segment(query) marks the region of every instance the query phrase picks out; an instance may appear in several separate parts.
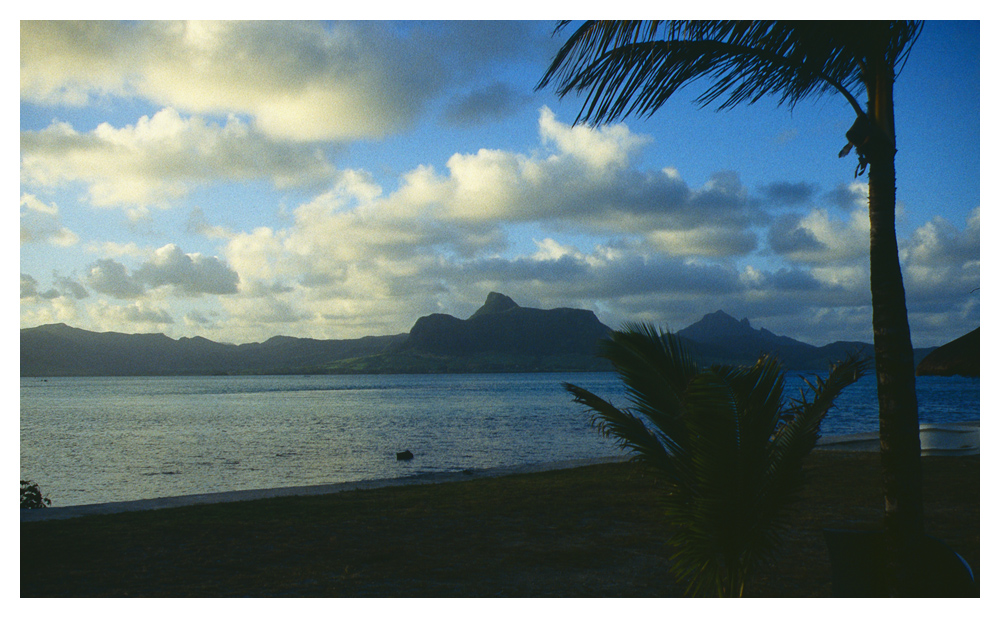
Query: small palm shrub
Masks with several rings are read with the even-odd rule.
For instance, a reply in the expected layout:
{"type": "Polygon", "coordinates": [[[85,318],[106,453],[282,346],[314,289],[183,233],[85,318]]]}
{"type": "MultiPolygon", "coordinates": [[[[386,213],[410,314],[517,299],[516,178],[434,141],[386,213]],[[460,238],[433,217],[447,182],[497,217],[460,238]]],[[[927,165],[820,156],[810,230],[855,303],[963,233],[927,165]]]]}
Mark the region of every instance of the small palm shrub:
{"type": "Polygon", "coordinates": [[[833,365],[826,380],[815,377],[797,399],[783,397],[785,374],[776,360],[765,356],[749,367],[720,366],[700,367],[676,336],[647,324],[629,324],[602,343],[601,356],[611,361],[624,384],[630,407],[619,408],[586,390],[568,383],[563,385],[574,397],[574,401],[590,408],[593,426],[664,479],[663,500],[666,517],[677,531],[667,540],[672,549],[671,570],[687,587],[687,593],[742,596],[752,575],[774,555],[785,527],[783,517],[805,483],[801,463],[817,441],[820,423],[839,393],[862,376],[868,362],[853,358],[833,365]]]}
{"type": "Polygon", "coordinates": [[[42,493],[37,483],[30,481],[20,480],[20,508],[25,509],[31,509],[44,508],[51,505],[50,499],[42,496],[42,493]]]}

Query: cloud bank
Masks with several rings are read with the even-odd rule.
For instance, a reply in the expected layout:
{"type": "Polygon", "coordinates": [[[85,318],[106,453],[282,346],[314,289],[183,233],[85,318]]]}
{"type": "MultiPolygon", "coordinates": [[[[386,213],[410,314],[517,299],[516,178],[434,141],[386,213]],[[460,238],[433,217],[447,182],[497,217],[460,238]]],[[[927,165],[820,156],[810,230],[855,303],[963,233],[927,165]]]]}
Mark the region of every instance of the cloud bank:
{"type": "MultiPolygon", "coordinates": [[[[278,326],[284,334],[341,338],[406,331],[417,317],[434,311],[470,315],[490,290],[501,290],[528,306],[586,306],[613,327],[633,318],[650,320],[679,328],[720,307],[734,314],[774,316],[765,326],[803,338],[832,318],[847,325],[842,338],[867,340],[870,322],[867,264],[868,223],[863,207],[827,209],[821,191],[795,182],[752,190],[733,172],[719,172],[702,186],[689,186],[675,169],[646,170],[636,163],[647,141],[620,125],[599,130],[560,123],[548,109],[540,110],[537,149],[529,154],[495,150],[453,155],[442,170],[422,165],[404,174],[395,190],[387,191],[362,170],[343,171],[331,188],[291,209],[287,225],[233,231],[212,223],[213,212],[194,209],[186,224],[188,230],[223,243],[219,257],[185,252],[174,243],[144,251],[129,246],[101,248],[108,256],[94,261],[73,288],[68,277],[44,292],[31,275],[22,275],[22,302],[37,303],[39,309],[57,300],[66,306],[92,292],[101,302],[90,307],[91,315],[107,321],[118,319],[162,329],[193,326],[238,341],[262,340],[278,326]],[[199,299],[209,304],[191,309],[182,300],[199,299]]],[[[913,320],[925,328],[943,328],[948,311],[979,311],[967,294],[978,285],[978,208],[960,231],[943,220],[930,221],[900,243],[913,320]]],[[[54,207],[25,198],[28,210],[54,215],[54,207]]]]}
{"type": "MultiPolygon", "coordinates": [[[[840,339],[869,340],[871,328],[865,184],[822,186],[793,177],[749,187],[735,171],[720,169],[696,183],[685,178],[684,152],[659,153],[656,166],[643,163],[653,141],[621,124],[596,128],[570,125],[544,106],[537,113],[536,142],[524,148],[461,151],[380,180],[376,170],[342,165],[341,152],[409,131],[431,116],[435,130],[458,127],[462,131],[511,118],[534,101],[508,72],[530,59],[550,57],[555,43],[511,22],[395,23],[201,22],[25,22],[21,23],[21,102],[65,111],[134,103],[141,114],[88,124],[73,116],[21,132],[21,250],[86,253],[86,265],[50,273],[23,267],[20,283],[22,325],[64,321],[99,330],[152,330],[232,341],[260,341],[276,333],[328,339],[407,331],[417,317],[436,311],[467,317],[495,289],[530,307],[588,307],[611,326],[643,318],[678,329],[717,309],[814,343],[827,343],[832,323],[840,339]],[[251,226],[238,224],[223,207],[201,197],[222,185],[241,186],[265,215],[251,226]],[[127,242],[100,235],[87,219],[102,209],[121,209],[134,227],[127,242]]],[[[978,322],[979,208],[969,203],[965,227],[935,218],[899,240],[913,328],[934,345],[953,335],[950,322],[978,322]]]]}
{"type": "MultiPolygon", "coordinates": [[[[485,68],[534,53],[543,57],[548,46],[524,25],[514,22],[458,22],[448,29],[434,23],[344,22],[136,22],[22,21],[21,26],[21,100],[39,103],[82,106],[110,98],[138,97],[193,114],[234,114],[251,117],[255,128],[272,139],[295,141],[349,141],[364,138],[379,138],[412,127],[432,99],[462,79],[467,80],[485,68]]],[[[468,110],[458,116],[468,119],[468,110]]]]}

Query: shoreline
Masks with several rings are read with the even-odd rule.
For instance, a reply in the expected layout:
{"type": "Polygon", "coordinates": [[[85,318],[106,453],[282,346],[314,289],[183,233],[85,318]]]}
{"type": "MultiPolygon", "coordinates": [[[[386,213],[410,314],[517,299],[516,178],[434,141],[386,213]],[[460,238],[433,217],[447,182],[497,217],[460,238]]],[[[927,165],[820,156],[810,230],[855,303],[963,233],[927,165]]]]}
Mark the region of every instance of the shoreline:
{"type": "Polygon", "coordinates": [[[503,466],[488,468],[477,468],[451,472],[428,472],[393,478],[372,479],[325,484],[258,489],[239,490],[114,502],[35,509],[21,509],[21,523],[56,520],[88,516],[163,509],[195,505],[214,504],[296,496],[314,496],[353,491],[405,486],[449,483],[496,477],[552,471],[609,463],[620,463],[629,460],[629,455],[616,456],[503,466]]]}
{"type": "MultiPolygon", "coordinates": [[[[664,545],[676,528],[663,515],[659,479],[625,464],[604,464],[533,474],[510,475],[464,483],[436,483],[325,495],[251,501],[22,524],[20,593],[23,598],[542,598],[667,598],[684,596],[685,583],[669,573],[669,548],[664,545]]],[[[781,549],[754,584],[752,596],[776,598],[827,597],[832,595],[829,555],[823,528],[871,529],[885,518],[878,453],[816,450],[803,462],[808,478],[781,534],[781,549]]],[[[980,457],[926,457],[923,468],[926,530],[965,558],[979,581],[980,565],[980,457]]]]}
{"type": "MultiPolygon", "coordinates": [[[[567,469],[600,464],[625,462],[629,459],[628,455],[504,466],[451,472],[428,472],[403,477],[364,480],[315,485],[229,491],[103,503],[34,509],[20,509],[20,523],[68,519],[87,516],[154,510],[187,506],[236,502],[295,496],[316,496],[343,492],[404,486],[448,483],[567,469]]],[[[921,423],[922,456],[968,456],[979,455],[979,421],[943,424],[921,423]]],[[[879,448],[878,432],[855,434],[824,436],[818,440],[815,450],[850,452],[877,452],[879,448]]]]}

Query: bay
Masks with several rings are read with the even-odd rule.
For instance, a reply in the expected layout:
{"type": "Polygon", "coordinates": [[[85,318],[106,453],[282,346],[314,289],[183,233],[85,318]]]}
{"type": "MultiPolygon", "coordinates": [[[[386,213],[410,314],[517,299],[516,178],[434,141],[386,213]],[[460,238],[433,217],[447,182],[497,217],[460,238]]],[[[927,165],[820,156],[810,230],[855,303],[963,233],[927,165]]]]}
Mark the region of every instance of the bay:
{"type": "MultiPolygon", "coordinates": [[[[621,452],[589,426],[586,410],[573,402],[560,383],[572,382],[624,406],[624,393],[615,373],[450,375],[22,378],[20,385],[20,478],[37,482],[56,507],[214,492],[333,483],[617,455],[621,452]],[[405,450],[415,453],[412,461],[397,461],[394,453],[405,450]]],[[[979,421],[979,379],[922,377],[917,379],[922,422],[979,421]]],[[[874,376],[867,376],[843,393],[821,428],[825,436],[878,430],[874,376]]],[[[796,395],[801,384],[798,374],[790,374],[785,394],[796,395]]]]}

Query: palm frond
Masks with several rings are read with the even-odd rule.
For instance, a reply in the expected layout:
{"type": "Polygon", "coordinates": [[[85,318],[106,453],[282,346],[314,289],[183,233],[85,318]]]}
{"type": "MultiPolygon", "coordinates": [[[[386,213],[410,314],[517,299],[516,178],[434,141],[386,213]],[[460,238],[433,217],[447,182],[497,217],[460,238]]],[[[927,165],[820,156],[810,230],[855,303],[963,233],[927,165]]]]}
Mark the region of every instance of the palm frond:
{"type": "MultiPolygon", "coordinates": [[[[778,96],[778,104],[793,107],[798,101],[833,90],[845,96],[860,117],[866,113],[856,99],[865,89],[865,64],[874,52],[885,54],[892,67],[904,62],[921,28],[920,22],[738,21],[585,21],[562,46],[536,88],[542,88],[555,80],[560,98],[573,91],[587,95],[576,122],[611,122],[633,114],[647,116],[655,112],[677,91],[701,78],[709,78],[709,86],[694,100],[703,106],[719,101],[719,110],[772,95],[778,96]]],[[[558,32],[568,25],[565,21],[556,27],[558,32]]]]}
{"type": "Polygon", "coordinates": [[[592,411],[591,424],[600,434],[613,440],[619,448],[632,452],[634,461],[647,464],[659,470],[665,471],[670,479],[683,473],[678,466],[682,458],[677,458],[678,452],[670,452],[670,441],[652,431],[637,417],[626,410],[621,410],[602,398],[580,387],[564,382],[563,387],[573,395],[575,403],[583,404],[592,411]]]}
{"type": "Polygon", "coordinates": [[[610,361],[621,378],[626,390],[626,395],[637,412],[645,417],[672,443],[682,448],[686,441],[686,427],[683,421],[683,395],[688,383],[698,372],[697,364],[685,349],[679,338],[648,323],[626,323],[621,329],[612,333],[610,339],[601,342],[599,355],[610,361]]]}
{"type": "MultiPolygon", "coordinates": [[[[813,383],[803,379],[812,392],[812,400],[808,399],[804,391],[800,391],[799,399],[792,402],[787,412],[789,419],[780,429],[775,438],[775,442],[779,445],[796,443],[796,449],[808,451],[814,446],[819,434],[819,427],[822,420],[833,405],[836,398],[843,390],[866,374],[870,361],[854,354],[843,361],[832,365],[826,381],[816,375],[813,383]]],[[[793,448],[789,445],[781,448],[793,448]]]]}
{"type": "Polygon", "coordinates": [[[769,447],[767,474],[772,480],[762,501],[771,505],[772,512],[788,507],[799,493],[806,480],[802,473],[802,461],[815,445],[819,434],[820,424],[840,393],[863,376],[867,370],[868,360],[853,355],[846,360],[832,365],[829,375],[825,381],[817,376],[814,383],[806,382],[814,394],[811,401],[806,398],[805,393],[801,393],[799,400],[791,402],[785,413],[787,420],[777,428],[769,447]]]}
{"type": "Polygon", "coordinates": [[[670,568],[695,593],[742,594],[750,575],[771,557],[779,544],[784,524],[782,518],[803,485],[802,460],[815,443],[821,421],[839,393],[863,374],[866,362],[853,358],[833,366],[828,377],[809,384],[812,396],[786,402],[783,394],[785,374],[778,360],[765,356],[749,367],[717,366],[701,370],[676,336],[647,324],[628,324],[602,345],[602,355],[610,360],[621,377],[632,407],[621,409],[585,389],[564,383],[566,390],[591,411],[591,424],[638,460],[661,474],[670,490],[662,496],[665,515],[679,527],[668,542],[674,549],[670,568]]]}

